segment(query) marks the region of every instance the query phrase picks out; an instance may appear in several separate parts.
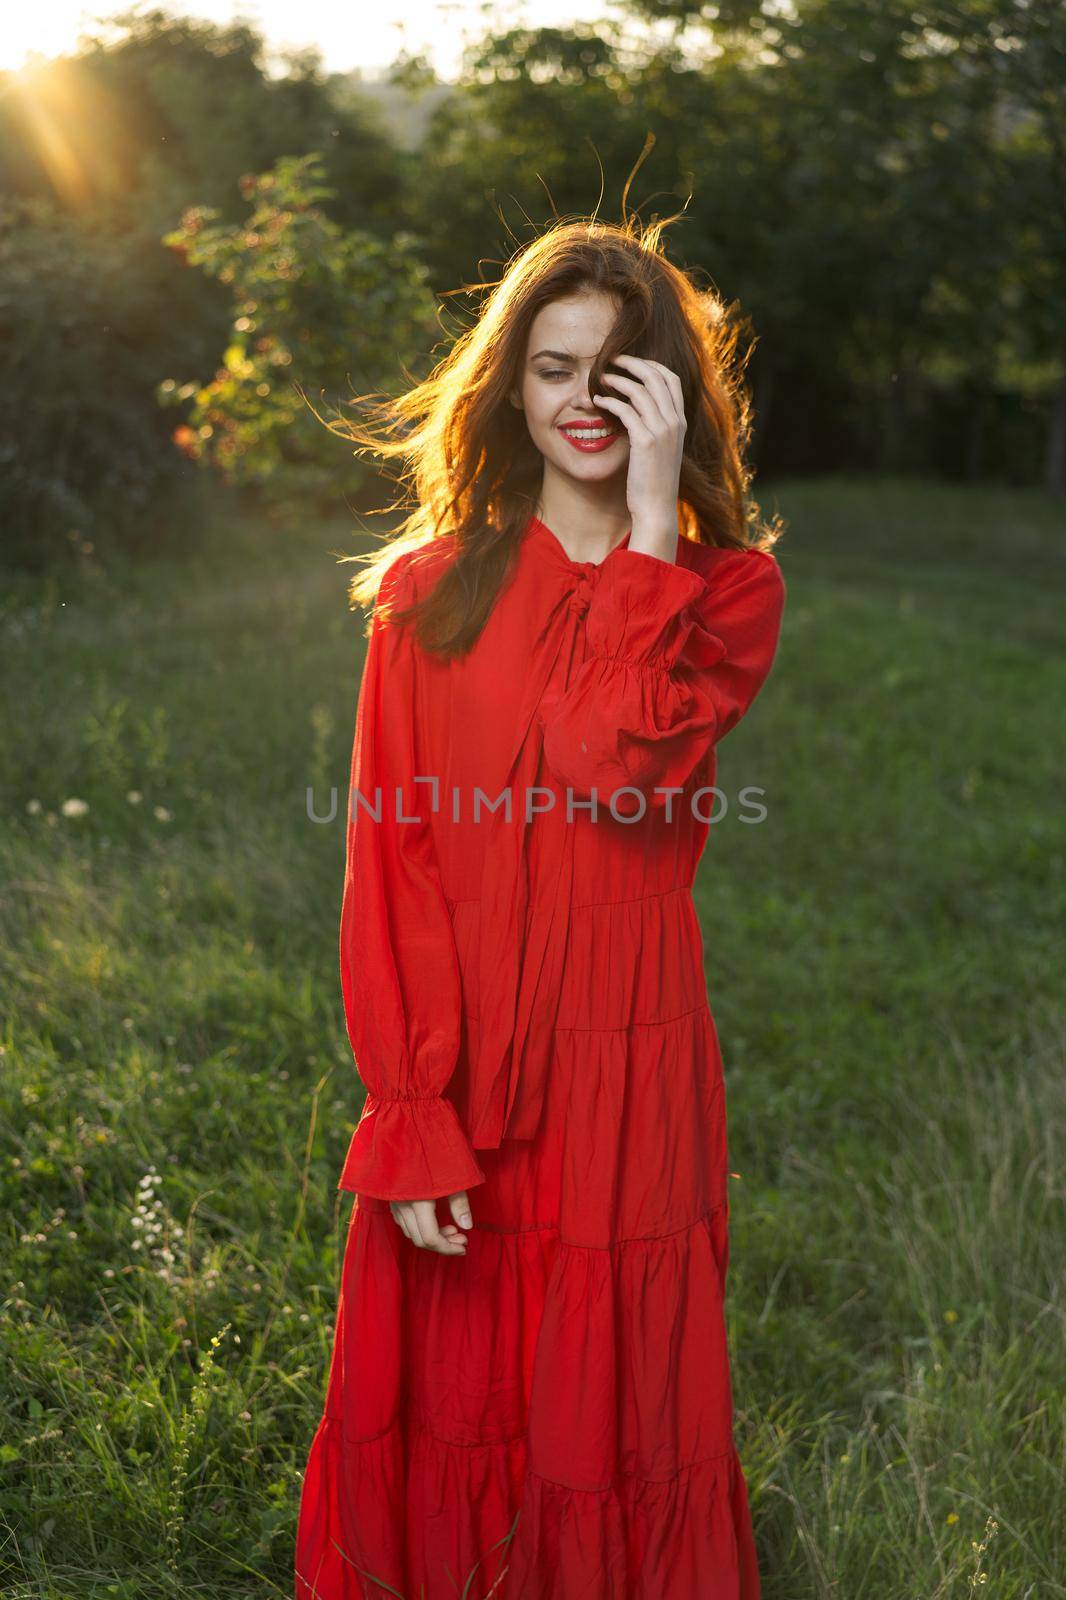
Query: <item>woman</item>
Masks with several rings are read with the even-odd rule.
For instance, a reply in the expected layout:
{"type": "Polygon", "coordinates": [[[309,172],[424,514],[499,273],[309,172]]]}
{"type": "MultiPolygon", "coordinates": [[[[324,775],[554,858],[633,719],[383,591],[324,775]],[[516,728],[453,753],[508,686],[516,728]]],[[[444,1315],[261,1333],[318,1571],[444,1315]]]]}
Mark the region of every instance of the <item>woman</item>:
{"type": "Polygon", "coordinates": [[[749,418],[733,360],[737,340],[718,301],[663,258],[656,226],[561,223],[520,251],[477,319],[427,381],[385,409],[404,437],[351,436],[412,460],[417,511],[352,593],[377,596],[356,719],[340,944],[342,988],[350,1042],[368,1093],[338,1187],[354,1193],[325,1408],[305,1472],[297,1544],[297,1600],[441,1599],[548,1600],[754,1600],[760,1591],[745,1484],[735,1445],[723,1303],[728,1255],[726,1099],[691,886],[713,808],[717,744],[747,711],[772,667],[786,593],[768,527],[754,525],[741,453],[749,418]]]}

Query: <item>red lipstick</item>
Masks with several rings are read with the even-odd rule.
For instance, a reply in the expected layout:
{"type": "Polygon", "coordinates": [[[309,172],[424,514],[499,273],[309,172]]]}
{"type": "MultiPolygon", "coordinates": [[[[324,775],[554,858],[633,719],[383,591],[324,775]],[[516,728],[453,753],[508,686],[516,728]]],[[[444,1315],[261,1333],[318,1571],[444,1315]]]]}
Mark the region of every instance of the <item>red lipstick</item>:
{"type": "Polygon", "coordinates": [[[559,431],[574,448],[584,453],[597,453],[610,447],[621,435],[623,429],[614,422],[593,422],[592,421],[560,425],[559,431]]]}

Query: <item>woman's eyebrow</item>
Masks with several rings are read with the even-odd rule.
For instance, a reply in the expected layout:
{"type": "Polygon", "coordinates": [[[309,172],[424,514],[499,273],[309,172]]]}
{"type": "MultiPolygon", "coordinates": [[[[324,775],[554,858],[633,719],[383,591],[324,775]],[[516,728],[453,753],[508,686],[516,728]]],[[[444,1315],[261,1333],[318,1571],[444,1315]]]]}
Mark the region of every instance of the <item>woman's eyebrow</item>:
{"type": "Polygon", "coordinates": [[[546,357],[558,360],[570,362],[579,359],[567,352],[545,349],[535,353],[530,359],[535,360],[541,357],[546,357]]]}

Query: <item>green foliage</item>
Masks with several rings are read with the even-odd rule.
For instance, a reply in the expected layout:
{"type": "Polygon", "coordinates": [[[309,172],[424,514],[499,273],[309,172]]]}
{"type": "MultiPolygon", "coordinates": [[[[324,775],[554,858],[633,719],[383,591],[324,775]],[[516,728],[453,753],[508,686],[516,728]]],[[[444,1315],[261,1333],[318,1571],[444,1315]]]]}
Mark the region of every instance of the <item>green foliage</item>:
{"type": "Polygon", "coordinates": [[[402,201],[394,152],[367,100],[347,92],[342,80],[326,79],[313,57],[290,55],[284,73],[267,75],[263,35],[243,20],[224,25],[156,10],[123,12],[111,18],[107,36],[91,39],[79,55],[62,59],[26,80],[0,74],[0,193],[52,193],[83,218],[87,210],[131,221],[140,216],[157,233],[188,204],[215,206],[234,221],[242,208],[236,181],[242,172],[263,170],[285,152],[323,149],[328,178],[337,190],[335,219],[388,235],[402,225],[402,201]]]}
{"type": "Polygon", "coordinates": [[[3,557],[10,563],[40,569],[75,551],[142,553],[160,541],[170,501],[179,495],[189,468],[168,446],[164,420],[151,400],[161,361],[206,351],[211,300],[201,294],[195,309],[176,265],[137,229],[117,233],[103,220],[92,226],[63,214],[53,203],[42,199],[0,199],[0,344],[5,352],[0,389],[0,519],[4,530],[3,557]]]}
{"type": "Polygon", "coordinates": [[[191,545],[203,525],[201,476],[172,442],[173,421],[154,398],[167,372],[213,372],[225,347],[232,318],[230,289],[202,273],[186,272],[159,239],[188,206],[214,207],[233,222],[246,207],[237,184],[241,173],[265,169],[288,149],[323,148],[334,222],[346,229],[357,225],[386,243],[402,228],[402,195],[394,153],[365,100],[324,79],[311,62],[295,57],[279,79],[265,74],[261,37],[242,23],[225,28],[156,11],[124,16],[125,30],[30,74],[0,74],[0,521],[6,567],[65,567],[72,558],[111,562],[191,545]]]}
{"type": "Polygon", "coordinates": [[[337,396],[348,379],[360,393],[403,384],[402,362],[416,363],[435,332],[434,303],[411,235],[402,232],[387,242],[365,232],[343,230],[317,203],[332,198],[317,154],[281,158],[268,173],[242,177],[241,190],[253,208],[242,225],[220,224],[211,208],[191,207],[163,242],[185,261],[226,285],[233,297],[233,322],[228,344],[213,377],[201,384],[164,379],[157,394],[163,404],[193,403],[173,438],[188,457],[218,467],[226,483],[258,486],[275,503],[295,506],[340,495],[344,448],[304,403],[300,391],[337,396]]]}
{"type": "Polygon", "coordinates": [[[353,390],[390,390],[439,338],[430,298],[496,278],[512,251],[554,214],[617,217],[630,175],[629,209],[683,216],[667,233],[671,257],[740,302],[754,329],[755,466],[763,473],[886,470],[1066,488],[1066,214],[1061,177],[1066,149],[1066,8],[1042,3],[803,0],[788,8],[752,0],[723,0],[708,27],[687,37],[669,28],[706,16],[695,0],[629,0],[660,27],[641,38],[621,23],[501,30],[469,44],[457,84],[437,84],[418,58],[400,58],[393,89],[322,71],[314,53],[295,54],[271,77],[257,30],[134,9],[83,50],[30,75],[0,73],[0,500],[6,565],[60,565],[70,551],[133,555],[195,539],[204,523],[195,500],[207,481],[189,458],[214,463],[250,491],[330,500],[363,484],[363,474],[295,399],[294,382],[330,411],[353,390]],[[297,185],[291,219],[268,219],[278,196],[239,187],[270,177],[297,185]],[[248,245],[247,201],[267,218],[261,250],[248,245]],[[200,270],[183,272],[162,234],[177,235],[200,270]],[[285,280],[283,239],[288,233],[297,275],[285,280]]]}
{"type": "MultiPolygon", "coordinates": [[[[1066,58],[1066,8],[871,4],[859,0],[805,0],[789,9],[740,2],[720,7],[706,45],[660,35],[641,47],[618,22],[571,29],[515,29],[469,47],[457,92],[438,108],[412,171],[412,216],[437,283],[463,281],[477,258],[498,255],[523,239],[526,215],[591,211],[603,187],[603,214],[613,217],[648,134],[655,142],[628,203],[651,189],[657,213],[686,211],[668,235],[673,258],[710,277],[751,316],[758,341],[750,371],[756,398],[758,460],[764,471],[845,465],[1044,482],[1059,493],[1066,487],[1066,215],[1057,174],[1066,145],[1066,101],[1058,88],[1066,58]],[[512,236],[499,226],[496,252],[483,237],[489,206],[512,200],[521,217],[512,236]]],[[[633,0],[632,9],[681,21],[706,11],[683,0],[633,0]]]]}

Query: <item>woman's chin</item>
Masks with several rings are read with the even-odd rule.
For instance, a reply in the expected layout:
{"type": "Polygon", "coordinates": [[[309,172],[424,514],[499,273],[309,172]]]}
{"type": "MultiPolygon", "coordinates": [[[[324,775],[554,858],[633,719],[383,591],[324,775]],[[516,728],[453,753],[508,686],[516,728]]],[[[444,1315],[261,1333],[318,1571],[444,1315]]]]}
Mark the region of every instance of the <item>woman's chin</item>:
{"type": "Polygon", "coordinates": [[[547,457],[559,472],[576,481],[585,484],[609,481],[628,468],[629,448],[621,448],[597,455],[583,455],[572,451],[568,457],[561,457],[554,451],[547,457]]]}

